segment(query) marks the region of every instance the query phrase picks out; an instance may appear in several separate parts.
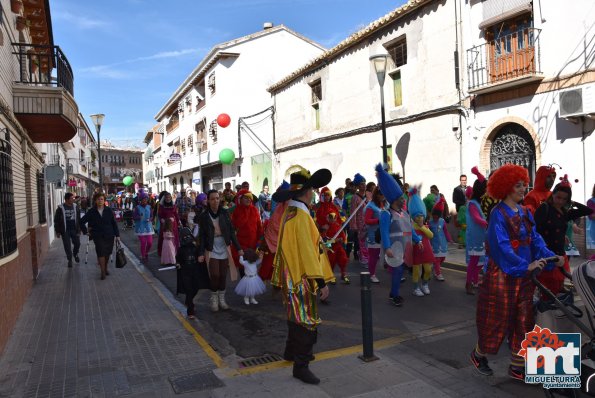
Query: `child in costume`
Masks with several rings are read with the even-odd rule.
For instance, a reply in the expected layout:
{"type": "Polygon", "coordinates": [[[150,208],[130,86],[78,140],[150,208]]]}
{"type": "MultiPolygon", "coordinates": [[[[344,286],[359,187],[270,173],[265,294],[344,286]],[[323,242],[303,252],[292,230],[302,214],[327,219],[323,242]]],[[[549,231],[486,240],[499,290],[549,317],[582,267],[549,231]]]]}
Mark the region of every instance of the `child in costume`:
{"type": "Polygon", "coordinates": [[[479,264],[485,255],[485,246],[486,232],[488,224],[485,216],[481,208],[481,199],[486,192],[487,185],[487,181],[484,176],[480,173],[477,167],[473,167],[471,172],[478,177],[473,186],[471,199],[467,202],[466,217],[467,223],[466,236],[467,273],[465,290],[467,294],[471,295],[475,294],[473,288],[479,284],[479,271],[483,264],[479,264]]]}
{"type": "Polygon", "coordinates": [[[466,239],[467,219],[466,221],[467,205],[468,201],[471,197],[472,193],[472,187],[468,186],[466,189],[465,194],[467,201],[465,205],[459,207],[456,220],[456,225],[459,229],[458,238],[459,248],[466,246],[466,239]]]}
{"type": "Polygon", "coordinates": [[[173,230],[173,221],[169,218],[167,218],[162,226],[163,234],[163,240],[161,252],[161,266],[170,266],[176,264],[176,252],[177,250],[175,242],[175,236],[173,230]]]}
{"type": "Polygon", "coordinates": [[[262,263],[262,257],[257,255],[253,249],[248,248],[244,250],[244,255],[239,257],[239,262],[244,268],[245,273],[241,280],[238,283],[235,289],[235,293],[244,297],[244,302],[246,305],[253,304],[258,304],[258,302],[255,298],[255,296],[262,294],[266,291],[266,287],[258,274],[257,267],[262,263]]]}
{"type": "Polygon", "coordinates": [[[417,245],[413,247],[413,269],[412,280],[414,284],[413,296],[422,297],[430,294],[429,281],[431,279],[432,267],[435,260],[430,239],[433,239],[433,234],[429,228],[424,224],[427,215],[425,206],[419,194],[418,188],[414,188],[410,192],[408,209],[413,221],[413,228],[422,238],[421,245],[417,245]]]}
{"type": "Polygon", "coordinates": [[[448,252],[448,242],[453,242],[447,228],[447,224],[442,216],[444,212],[444,204],[445,200],[442,196],[438,202],[433,207],[431,213],[432,216],[429,222],[429,227],[433,235],[431,242],[435,259],[434,264],[434,275],[437,280],[444,281],[445,279],[441,272],[441,264],[444,262],[448,252]]]}
{"type": "MultiPolygon", "coordinates": [[[[344,244],[346,239],[346,235],[344,231],[341,231],[335,239],[327,253],[328,255],[330,266],[333,271],[336,264],[339,266],[341,274],[341,280],[346,284],[351,284],[346,272],[348,260],[347,255],[344,248],[344,244]]],[[[342,225],[337,213],[333,212],[327,213],[327,222],[328,228],[322,235],[324,240],[330,240],[340,230],[342,225]]]]}
{"type": "Polygon", "coordinates": [[[365,221],[367,229],[367,238],[366,242],[368,249],[368,267],[371,277],[371,283],[379,283],[379,280],[376,275],[377,264],[379,260],[384,264],[384,256],[380,259],[381,249],[381,242],[377,238],[379,235],[379,228],[380,212],[386,211],[385,206],[386,201],[382,193],[378,187],[376,187],[373,192],[371,199],[366,206],[365,211],[365,221]]]}
{"type": "Polygon", "coordinates": [[[199,289],[209,289],[209,276],[205,263],[199,264],[198,259],[198,251],[195,244],[195,240],[191,232],[188,228],[183,228],[180,233],[180,241],[181,245],[176,256],[177,264],[179,264],[181,269],[181,278],[177,281],[182,283],[182,289],[176,289],[185,293],[185,304],[187,308],[187,315],[188,319],[195,319],[195,306],[193,301],[199,289]]]}
{"type": "Polygon", "coordinates": [[[403,210],[405,199],[398,177],[394,177],[389,174],[383,169],[381,164],[377,164],[376,169],[379,189],[384,195],[387,201],[390,205],[389,209],[380,213],[380,225],[381,241],[382,247],[385,251],[385,257],[392,273],[391,286],[389,297],[393,305],[400,307],[403,303],[403,299],[400,295],[400,285],[403,272],[403,266],[412,266],[412,258],[413,254],[412,241],[416,244],[422,241],[420,236],[412,230],[411,220],[409,214],[403,210]]]}

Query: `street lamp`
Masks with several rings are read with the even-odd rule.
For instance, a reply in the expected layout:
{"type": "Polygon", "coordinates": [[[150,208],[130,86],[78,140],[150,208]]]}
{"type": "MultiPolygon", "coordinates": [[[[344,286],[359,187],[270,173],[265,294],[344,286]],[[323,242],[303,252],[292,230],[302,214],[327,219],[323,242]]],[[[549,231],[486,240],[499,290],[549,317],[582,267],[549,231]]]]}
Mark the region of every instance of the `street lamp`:
{"type": "Polygon", "coordinates": [[[381,105],[381,117],[382,135],[383,143],[382,147],[383,157],[383,163],[388,164],[387,153],[386,128],[385,116],[384,93],[383,87],[384,85],[386,73],[387,62],[389,55],[387,54],[377,54],[379,55],[374,55],[369,58],[374,67],[379,85],[380,89],[381,105]]]}
{"type": "Polygon", "coordinates": [[[101,149],[100,132],[105,116],[104,114],[94,114],[90,116],[92,121],[95,126],[97,135],[98,150],[99,168],[99,182],[100,192],[103,192],[103,175],[102,164],[101,149]]]}

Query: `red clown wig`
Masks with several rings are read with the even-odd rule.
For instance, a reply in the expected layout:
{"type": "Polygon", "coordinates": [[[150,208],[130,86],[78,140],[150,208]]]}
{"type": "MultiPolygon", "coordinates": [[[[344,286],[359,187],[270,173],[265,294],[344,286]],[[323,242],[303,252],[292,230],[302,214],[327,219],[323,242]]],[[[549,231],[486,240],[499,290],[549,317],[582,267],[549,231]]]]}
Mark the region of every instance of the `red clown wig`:
{"type": "Polygon", "coordinates": [[[488,180],[488,184],[487,189],[488,195],[495,199],[504,200],[508,194],[512,192],[513,188],[519,181],[524,181],[527,185],[529,182],[528,170],[521,166],[510,164],[505,164],[493,173],[488,180]]]}

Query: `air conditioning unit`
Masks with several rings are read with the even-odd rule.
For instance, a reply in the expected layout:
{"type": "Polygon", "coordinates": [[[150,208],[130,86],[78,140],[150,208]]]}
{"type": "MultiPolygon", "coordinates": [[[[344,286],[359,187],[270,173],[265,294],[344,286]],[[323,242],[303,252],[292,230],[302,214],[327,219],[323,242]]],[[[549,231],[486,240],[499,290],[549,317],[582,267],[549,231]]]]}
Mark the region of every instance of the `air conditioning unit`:
{"type": "Polygon", "coordinates": [[[595,84],[590,84],[559,92],[559,117],[564,118],[583,116],[589,114],[595,114],[595,84]]]}

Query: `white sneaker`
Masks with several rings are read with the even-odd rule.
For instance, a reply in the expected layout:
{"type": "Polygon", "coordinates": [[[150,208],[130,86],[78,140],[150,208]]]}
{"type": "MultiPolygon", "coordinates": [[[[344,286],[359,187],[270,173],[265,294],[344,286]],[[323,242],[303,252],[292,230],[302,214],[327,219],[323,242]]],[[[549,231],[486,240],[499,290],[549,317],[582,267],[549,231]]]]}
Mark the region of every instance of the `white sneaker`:
{"type": "Polygon", "coordinates": [[[250,303],[252,304],[256,304],[254,305],[258,304],[258,301],[253,297],[250,298],[250,303]]]}
{"type": "Polygon", "coordinates": [[[371,282],[374,283],[378,283],[380,282],[378,278],[377,279],[376,275],[372,275],[370,278],[371,282]]]}
{"type": "Polygon", "coordinates": [[[413,294],[414,296],[423,297],[424,295],[424,293],[419,289],[421,288],[417,287],[413,290],[413,294]]]}
{"type": "Polygon", "coordinates": [[[439,281],[445,281],[445,279],[443,275],[441,274],[435,274],[435,279],[439,281]]]}
{"type": "Polygon", "coordinates": [[[251,304],[250,303],[250,298],[246,296],[245,298],[244,296],[244,303],[247,305],[251,304]]]}
{"type": "Polygon", "coordinates": [[[430,295],[430,290],[428,285],[427,283],[422,285],[421,290],[425,295],[430,295]]]}

